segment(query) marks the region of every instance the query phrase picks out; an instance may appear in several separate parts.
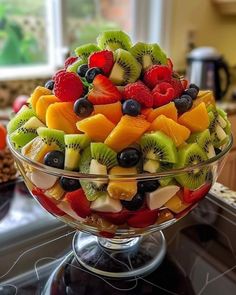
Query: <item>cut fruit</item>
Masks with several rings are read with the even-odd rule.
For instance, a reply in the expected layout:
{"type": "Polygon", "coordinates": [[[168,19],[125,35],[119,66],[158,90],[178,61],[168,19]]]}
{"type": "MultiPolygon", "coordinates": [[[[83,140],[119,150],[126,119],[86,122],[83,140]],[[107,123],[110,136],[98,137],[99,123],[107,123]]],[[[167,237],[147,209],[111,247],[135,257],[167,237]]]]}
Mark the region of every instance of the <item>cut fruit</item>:
{"type": "MultiPolygon", "coordinates": [[[[200,146],[196,143],[192,143],[187,145],[182,148],[179,149],[178,154],[178,161],[175,168],[179,168],[192,166],[203,162],[207,160],[208,158],[206,154],[200,146]]],[[[178,174],[174,177],[181,185],[190,189],[195,189],[201,186],[206,180],[208,169],[208,168],[203,167],[201,168],[196,168],[187,172],[178,174]]]]}
{"type": "Polygon", "coordinates": [[[65,147],[64,138],[64,132],[60,130],[52,129],[44,127],[39,127],[37,130],[37,132],[39,136],[46,145],[51,146],[58,147],[54,149],[57,150],[59,150],[58,149],[63,151],[65,147]]]}
{"type": "Polygon", "coordinates": [[[7,130],[8,134],[10,134],[12,133],[27,122],[30,118],[35,116],[35,112],[31,109],[24,105],[20,110],[11,120],[8,124],[7,126],[7,130]]]}
{"type": "Polygon", "coordinates": [[[144,228],[156,223],[159,214],[158,210],[154,210],[142,209],[144,210],[140,210],[131,215],[127,222],[129,226],[136,228],[144,228]]]}
{"type": "Polygon", "coordinates": [[[177,121],[178,113],[174,103],[175,102],[171,102],[167,104],[152,110],[148,115],[147,117],[147,121],[152,122],[159,116],[161,115],[165,115],[166,117],[175,120],[173,121],[177,121]]]}
{"type": "Polygon", "coordinates": [[[143,166],[143,170],[150,173],[155,173],[159,171],[160,171],[160,162],[156,160],[151,160],[147,159],[145,160],[144,161],[143,166]]]}
{"type": "Polygon", "coordinates": [[[188,207],[192,205],[189,203],[185,203],[182,199],[180,194],[179,193],[174,196],[167,202],[165,203],[165,207],[166,207],[171,211],[177,214],[183,211],[188,208],[188,207]]]}
{"type": "Polygon", "coordinates": [[[218,119],[218,117],[219,117],[217,112],[210,111],[209,114],[208,112],[210,122],[209,129],[211,136],[211,140],[214,147],[218,148],[224,144],[228,139],[228,137],[226,133],[223,128],[222,128],[218,119]]]}
{"type": "Polygon", "coordinates": [[[198,94],[196,99],[193,102],[193,107],[195,107],[201,103],[204,102],[206,106],[206,107],[210,105],[215,105],[215,100],[214,96],[213,91],[207,90],[200,90],[198,94]]]}
{"type": "MultiPolygon", "coordinates": [[[[137,181],[135,180],[128,180],[124,181],[123,179],[116,178],[118,179],[110,180],[107,189],[109,196],[114,199],[127,200],[132,200],[132,198],[136,195],[137,191],[137,181]]],[[[136,168],[125,168],[118,166],[116,166],[111,169],[109,174],[117,176],[118,175],[133,175],[137,174],[137,172],[136,168]]]]}
{"type": "Polygon", "coordinates": [[[66,134],[70,134],[79,133],[78,129],[76,128],[76,124],[80,119],[74,112],[73,106],[73,102],[62,102],[60,103],[55,103],[50,105],[47,110],[46,115],[46,124],[49,128],[61,130],[65,132],[66,134]]]}
{"type": "Polygon", "coordinates": [[[133,56],[131,53],[123,49],[117,49],[114,54],[115,60],[115,62],[112,68],[109,78],[115,85],[126,85],[129,83],[135,82],[139,77],[141,72],[141,66],[133,56]]]}
{"type": "Polygon", "coordinates": [[[168,186],[159,188],[153,192],[147,193],[146,194],[147,205],[150,210],[152,210],[160,208],[162,206],[170,199],[179,191],[180,187],[174,185],[170,185],[168,186]]]}
{"type": "Polygon", "coordinates": [[[65,196],[65,200],[66,200],[70,203],[72,210],[74,210],[78,216],[79,216],[82,218],[86,218],[86,217],[91,215],[90,203],[87,199],[82,189],[78,189],[78,190],[71,192],[67,193],[65,196]]]}
{"type": "Polygon", "coordinates": [[[184,202],[189,203],[194,203],[198,201],[204,197],[205,197],[207,193],[208,193],[211,188],[212,185],[208,183],[206,183],[206,184],[202,186],[198,189],[193,191],[188,190],[190,189],[184,188],[183,198],[184,202]]]}
{"type": "Polygon", "coordinates": [[[125,223],[130,215],[130,212],[127,210],[123,210],[117,213],[105,212],[96,212],[99,216],[115,225],[121,225],[125,223]]]}
{"type": "Polygon", "coordinates": [[[92,141],[104,142],[104,141],[112,131],[114,129],[115,125],[110,121],[102,114],[97,114],[82,120],[76,124],[77,128],[81,131],[85,133],[89,137],[90,137],[92,141]]]}
{"type": "Polygon", "coordinates": [[[36,110],[36,105],[39,98],[44,95],[50,95],[52,94],[51,90],[50,90],[47,88],[40,86],[36,87],[35,89],[31,95],[28,101],[28,104],[29,102],[33,109],[34,110],[36,110]]]}
{"type": "Polygon", "coordinates": [[[78,172],[79,166],[80,154],[81,150],[85,149],[90,143],[90,139],[87,135],[81,134],[68,134],[67,136],[66,134],[64,138],[65,142],[65,169],[70,170],[77,170],[78,172]]]}
{"type": "Polygon", "coordinates": [[[28,173],[28,176],[30,180],[37,188],[41,189],[46,190],[52,187],[56,182],[58,178],[56,176],[52,175],[48,175],[48,173],[43,172],[35,170],[30,173],[28,173]]]}
{"type": "Polygon", "coordinates": [[[96,160],[101,164],[107,167],[107,169],[110,169],[116,165],[117,165],[117,154],[111,149],[103,143],[91,143],[91,152],[92,158],[96,160]]]}
{"type": "Polygon", "coordinates": [[[101,49],[105,49],[113,51],[117,50],[118,48],[122,48],[126,50],[129,50],[132,45],[130,38],[127,34],[122,31],[105,31],[107,32],[100,33],[98,37],[97,36],[97,41],[98,45],[101,49]]]}
{"type": "Polygon", "coordinates": [[[56,200],[57,200],[57,201],[62,199],[65,193],[65,192],[62,188],[59,181],[57,182],[49,189],[44,192],[44,194],[50,198],[52,198],[56,200]]]}
{"type": "Polygon", "coordinates": [[[184,126],[179,124],[173,120],[168,118],[164,115],[160,115],[152,122],[150,128],[148,129],[152,131],[156,131],[160,130],[161,131],[171,138],[177,147],[184,143],[189,137],[191,133],[189,129],[184,126]]]}
{"type": "Polygon", "coordinates": [[[46,123],[46,115],[47,109],[49,106],[50,105],[57,102],[61,102],[60,101],[55,95],[42,95],[37,101],[35,111],[36,109],[36,114],[39,119],[44,123],[46,123]]]}
{"type": "Polygon", "coordinates": [[[131,144],[137,141],[148,128],[150,127],[150,123],[145,120],[142,116],[132,117],[133,116],[124,115],[121,119],[119,123],[117,125],[112,131],[107,138],[104,143],[110,147],[117,152],[120,151],[131,144]]]}
{"type": "Polygon", "coordinates": [[[80,46],[75,49],[75,52],[76,56],[81,57],[79,58],[85,62],[87,62],[88,58],[90,54],[101,50],[100,49],[96,44],[88,43],[90,44],[85,44],[80,46]]]}
{"type": "Polygon", "coordinates": [[[113,123],[116,124],[119,122],[122,116],[122,105],[120,101],[117,101],[119,102],[109,104],[99,105],[94,105],[94,114],[102,114],[113,123]]]}
{"type": "Polygon", "coordinates": [[[150,120],[147,119],[150,113],[151,114],[153,112],[153,108],[142,108],[141,111],[141,116],[142,114],[145,118],[145,120],[146,118],[148,122],[150,120]]]}
{"type": "MultiPolygon", "coordinates": [[[[103,175],[107,175],[107,167],[104,165],[100,164],[97,160],[93,159],[92,159],[90,164],[89,173],[90,174],[103,175]]],[[[107,180],[93,180],[92,183],[98,188],[102,187],[103,185],[107,183],[107,180]]]]}
{"type": "Polygon", "coordinates": [[[208,128],[210,121],[209,123],[209,119],[205,103],[203,102],[193,108],[189,111],[186,112],[178,118],[178,123],[185,126],[193,132],[199,132],[203,131],[208,128]]]}
{"type": "Polygon", "coordinates": [[[174,217],[172,213],[171,214],[170,210],[166,209],[164,209],[160,211],[159,214],[156,224],[161,224],[168,221],[172,220],[174,217]]]}
{"type": "Polygon", "coordinates": [[[110,198],[108,194],[106,193],[105,193],[100,197],[96,199],[96,200],[91,203],[91,207],[90,208],[95,211],[104,212],[118,213],[119,212],[122,210],[122,206],[120,201],[119,200],[110,198]]]}
{"type": "Polygon", "coordinates": [[[77,60],[73,63],[69,65],[68,66],[66,69],[67,72],[73,72],[77,74],[78,67],[83,64],[85,64],[85,61],[79,58],[77,58],[77,60]]]}

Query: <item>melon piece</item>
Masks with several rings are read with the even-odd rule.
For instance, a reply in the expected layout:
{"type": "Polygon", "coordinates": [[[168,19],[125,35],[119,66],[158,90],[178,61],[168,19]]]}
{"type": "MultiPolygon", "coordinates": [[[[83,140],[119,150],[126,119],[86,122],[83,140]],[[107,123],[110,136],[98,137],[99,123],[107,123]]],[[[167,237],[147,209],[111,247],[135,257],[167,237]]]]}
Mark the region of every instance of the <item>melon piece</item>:
{"type": "Polygon", "coordinates": [[[107,138],[104,143],[110,147],[117,152],[137,141],[148,128],[150,127],[150,123],[145,120],[142,116],[132,117],[133,116],[124,115],[121,119],[120,121],[107,138]]]}
{"type": "Polygon", "coordinates": [[[161,115],[165,115],[166,117],[175,120],[173,121],[177,121],[178,113],[176,108],[174,102],[171,102],[167,104],[157,108],[151,111],[148,116],[147,119],[149,122],[153,122],[157,117],[161,115]]]}
{"type": "Polygon", "coordinates": [[[149,130],[154,131],[161,131],[171,138],[172,139],[176,146],[179,146],[183,143],[189,138],[190,134],[191,133],[189,129],[184,126],[179,124],[173,120],[168,118],[164,115],[160,115],[152,122],[150,127],[149,130]]]}
{"type": "Polygon", "coordinates": [[[118,101],[118,102],[110,104],[98,105],[94,105],[94,114],[102,114],[106,117],[112,122],[115,124],[117,124],[120,120],[122,116],[122,105],[120,101],[118,101]]]}
{"type": "Polygon", "coordinates": [[[84,132],[87,136],[91,138],[92,141],[104,142],[104,141],[107,137],[112,131],[115,126],[115,125],[102,114],[96,114],[96,115],[86,118],[77,123],[77,127],[80,131],[84,132]]]}
{"type": "Polygon", "coordinates": [[[73,107],[73,103],[71,102],[63,102],[59,103],[55,103],[50,105],[47,110],[46,115],[46,124],[48,128],[50,128],[64,131],[67,134],[72,134],[79,133],[78,128],[77,130],[76,124],[80,119],[74,112],[73,107]]]}
{"type": "Polygon", "coordinates": [[[60,101],[55,95],[43,95],[37,100],[36,105],[36,113],[38,118],[44,123],[46,123],[46,115],[47,109],[49,106],[50,105],[57,102],[61,102],[60,101]]]}
{"type": "Polygon", "coordinates": [[[36,87],[35,89],[28,100],[28,101],[31,105],[34,110],[36,110],[36,104],[39,98],[43,95],[48,95],[52,94],[51,90],[48,89],[44,87],[40,86],[36,87]]]}
{"type": "Polygon", "coordinates": [[[197,106],[198,105],[203,102],[205,103],[206,107],[210,105],[215,105],[215,100],[214,96],[213,91],[207,90],[200,90],[198,94],[196,99],[194,100],[193,101],[193,107],[197,106]]]}
{"type": "Polygon", "coordinates": [[[186,112],[178,118],[178,123],[185,126],[193,132],[199,132],[203,131],[208,128],[209,124],[209,118],[206,106],[204,102],[200,103],[200,104],[193,108],[189,111],[186,112]]]}

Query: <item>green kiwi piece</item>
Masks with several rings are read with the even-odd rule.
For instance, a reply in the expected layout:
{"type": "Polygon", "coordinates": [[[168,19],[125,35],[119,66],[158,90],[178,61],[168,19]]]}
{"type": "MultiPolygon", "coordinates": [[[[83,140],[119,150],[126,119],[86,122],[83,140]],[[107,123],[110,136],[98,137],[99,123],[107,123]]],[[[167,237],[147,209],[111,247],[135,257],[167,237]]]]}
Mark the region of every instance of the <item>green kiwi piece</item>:
{"type": "Polygon", "coordinates": [[[215,151],[213,146],[211,137],[209,129],[207,129],[202,132],[193,133],[189,138],[188,141],[188,143],[194,143],[194,142],[198,143],[201,148],[205,151],[209,159],[215,156],[215,151]]]}
{"type": "Polygon", "coordinates": [[[79,58],[77,58],[79,59],[67,67],[66,71],[68,72],[72,72],[77,73],[77,70],[79,66],[85,63],[85,61],[79,58]]]}
{"type": "Polygon", "coordinates": [[[91,152],[92,158],[96,160],[101,164],[107,167],[107,169],[110,169],[115,166],[118,165],[117,160],[117,153],[113,151],[113,150],[103,143],[91,143],[91,152]]]}
{"type": "MultiPolygon", "coordinates": [[[[106,190],[106,185],[104,185],[100,187],[96,187],[93,182],[86,180],[82,180],[81,178],[80,182],[83,189],[88,200],[91,201],[92,201],[98,198],[99,197],[101,197],[106,190]]],[[[79,165],[81,173],[88,174],[90,169],[90,165],[92,158],[90,146],[89,146],[82,152],[79,165]]]]}
{"type": "MultiPolygon", "coordinates": [[[[181,168],[190,166],[198,164],[207,160],[208,159],[207,155],[200,146],[196,143],[186,145],[184,148],[179,149],[178,154],[178,163],[176,164],[176,168],[181,168]]],[[[185,173],[177,174],[175,178],[179,184],[180,183],[183,187],[186,187],[193,190],[201,186],[206,180],[207,175],[209,168],[205,167],[207,168],[200,168],[202,169],[197,168],[191,171],[185,173]]]]}
{"type": "Polygon", "coordinates": [[[90,43],[89,44],[85,44],[80,46],[75,49],[75,52],[76,56],[80,57],[81,60],[83,60],[83,62],[87,62],[88,58],[91,53],[96,52],[101,50],[96,44],[90,43]]]}
{"type": "Polygon", "coordinates": [[[227,113],[223,110],[219,108],[216,107],[216,109],[218,113],[218,120],[222,128],[223,128],[227,135],[231,134],[231,124],[227,117],[227,113]]]}
{"type": "Polygon", "coordinates": [[[141,72],[141,66],[137,61],[132,55],[131,53],[123,49],[117,49],[114,54],[115,58],[115,62],[111,71],[109,78],[115,85],[125,85],[129,83],[135,82],[139,77],[141,72]]]}
{"type": "Polygon", "coordinates": [[[140,141],[142,151],[144,159],[154,160],[162,162],[171,163],[176,163],[177,161],[177,151],[175,145],[170,137],[169,137],[160,131],[155,131],[157,132],[147,133],[143,135],[140,141]]]}
{"type": "Polygon", "coordinates": [[[83,134],[67,134],[64,136],[65,144],[65,163],[64,165],[65,169],[70,170],[78,170],[79,166],[80,154],[81,150],[85,149],[90,143],[90,139],[87,135],[83,134]]]}
{"type": "Polygon", "coordinates": [[[12,133],[10,135],[10,139],[13,144],[14,142],[15,147],[19,148],[19,149],[26,145],[29,142],[34,138],[38,136],[37,132],[37,128],[40,127],[44,127],[45,125],[36,117],[31,117],[28,121],[12,133]]]}
{"type": "Polygon", "coordinates": [[[24,105],[20,110],[10,121],[7,126],[7,130],[8,134],[10,134],[12,133],[27,122],[31,117],[36,116],[36,115],[33,110],[24,105]]]}
{"type": "Polygon", "coordinates": [[[45,144],[49,145],[56,145],[54,146],[61,150],[64,151],[65,147],[64,138],[64,132],[60,130],[48,128],[46,127],[39,127],[37,130],[37,132],[39,136],[45,144]]]}
{"type": "Polygon", "coordinates": [[[130,37],[124,32],[122,31],[107,31],[99,34],[99,35],[97,38],[97,42],[98,46],[102,49],[105,49],[113,51],[118,50],[116,49],[121,48],[127,50],[128,50],[131,48],[132,44],[130,37]]]}
{"type": "Polygon", "coordinates": [[[148,69],[151,66],[155,64],[165,64],[167,63],[167,59],[166,55],[159,46],[159,45],[155,43],[151,44],[140,42],[139,42],[129,49],[131,53],[138,61],[141,64],[144,71],[148,69]]]}
{"type": "Polygon", "coordinates": [[[210,123],[209,126],[209,130],[211,135],[211,139],[214,147],[218,148],[227,142],[228,138],[228,136],[224,130],[221,126],[218,119],[218,112],[217,115],[214,111],[214,114],[211,110],[208,114],[210,123]]]}

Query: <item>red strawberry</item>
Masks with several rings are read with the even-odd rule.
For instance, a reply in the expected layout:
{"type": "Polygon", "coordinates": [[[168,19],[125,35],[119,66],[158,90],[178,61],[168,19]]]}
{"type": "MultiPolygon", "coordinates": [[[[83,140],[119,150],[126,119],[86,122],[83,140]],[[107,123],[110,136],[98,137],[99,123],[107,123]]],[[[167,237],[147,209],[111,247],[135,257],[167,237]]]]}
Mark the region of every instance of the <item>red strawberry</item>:
{"type": "Polygon", "coordinates": [[[143,228],[151,225],[155,223],[157,220],[159,214],[158,210],[155,210],[143,209],[138,211],[137,211],[129,218],[127,222],[129,226],[137,228],[143,228]]]}
{"type": "Polygon", "coordinates": [[[133,83],[127,84],[124,88],[123,95],[126,100],[129,99],[133,99],[137,101],[144,107],[152,107],[153,105],[153,97],[151,92],[147,86],[143,83],[140,81],[138,81],[133,83]]]}
{"type": "Polygon", "coordinates": [[[93,83],[93,87],[91,91],[89,92],[88,97],[89,101],[93,103],[94,105],[115,103],[120,100],[121,100],[122,96],[118,89],[113,84],[108,78],[103,75],[99,74],[94,78],[93,83]]]}
{"type": "Polygon", "coordinates": [[[64,65],[65,69],[67,69],[67,67],[75,62],[78,58],[79,57],[70,56],[72,57],[68,57],[65,62],[64,65]]]}
{"type": "Polygon", "coordinates": [[[54,83],[55,81],[54,88],[54,92],[57,97],[62,101],[67,102],[73,102],[79,98],[80,98],[83,93],[84,90],[82,81],[80,80],[79,76],[74,73],[61,70],[54,75],[54,83]]]}
{"type": "Polygon", "coordinates": [[[172,58],[167,58],[167,65],[172,71],[173,69],[173,63],[171,59],[172,58]]]}
{"type": "Polygon", "coordinates": [[[65,211],[64,213],[61,209],[60,210],[57,206],[51,199],[44,195],[44,194],[41,189],[35,188],[32,190],[32,194],[36,197],[39,202],[46,210],[52,214],[56,215],[61,216],[65,215],[65,211]]]}
{"type": "Polygon", "coordinates": [[[72,210],[74,210],[77,214],[79,216],[83,218],[85,218],[90,215],[91,215],[90,204],[84,193],[83,189],[79,189],[72,192],[68,192],[65,196],[66,200],[67,199],[71,206],[72,210]]]}
{"type": "Polygon", "coordinates": [[[207,183],[206,184],[202,186],[198,189],[193,191],[191,191],[187,188],[184,188],[183,198],[184,202],[188,203],[192,203],[196,202],[202,198],[208,193],[211,188],[211,184],[207,183]]]}
{"type": "Polygon", "coordinates": [[[96,210],[96,214],[103,218],[104,219],[116,225],[120,225],[124,224],[127,220],[130,214],[130,212],[126,210],[122,210],[122,211],[117,213],[105,212],[97,212],[96,210]]]}
{"type": "Polygon", "coordinates": [[[183,86],[182,85],[181,80],[177,78],[172,78],[170,82],[169,83],[171,84],[175,91],[174,94],[174,98],[180,97],[182,94],[184,90],[183,86]]]}
{"type": "Polygon", "coordinates": [[[103,50],[101,51],[95,52],[90,55],[88,59],[88,64],[89,68],[96,67],[97,67],[101,69],[105,75],[109,75],[114,63],[114,60],[112,51],[107,50],[103,50]]]}
{"type": "Polygon", "coordinates": [[[155,86],[156,87],[152,90],[153,98],[153,103],[154,107],[159,107],[168,103],[173,100],[174,96],[174,89],[171,84],[166,82],[163,82],[159,84],[155,86]]]}
{"type": "Polygon", "coordinates": [[[152,89],[158,84],[163,81],[167,82],[171,80],[171,76],[172,72],[170,68],[168,66],[162,65],[155,65],[153,66],[145,72],[143,80],[146,85],[150,88],[152,89]]]}

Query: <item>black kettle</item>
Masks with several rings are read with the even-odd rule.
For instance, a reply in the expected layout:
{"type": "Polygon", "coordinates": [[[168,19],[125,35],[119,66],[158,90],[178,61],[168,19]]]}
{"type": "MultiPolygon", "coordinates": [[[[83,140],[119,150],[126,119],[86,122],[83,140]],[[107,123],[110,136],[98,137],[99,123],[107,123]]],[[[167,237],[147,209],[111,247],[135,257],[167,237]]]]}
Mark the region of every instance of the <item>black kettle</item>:
{"type": "Polygon", "coordinates": [[[220,100],[226,93],[229,87],[230,83],[230,75],[228,66],[221,55],[217,51],[215,48],[209,47],[200,47],[191,51],[187,57],[187,65],[188,63],[187,72],[187,76],[190,82],[194,83],[200,87],[200,89],[209,89],[213,90],[216,100],[220,100]]]}

